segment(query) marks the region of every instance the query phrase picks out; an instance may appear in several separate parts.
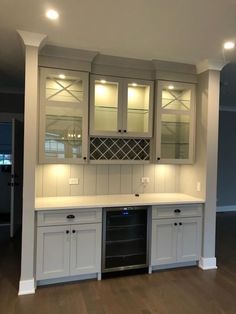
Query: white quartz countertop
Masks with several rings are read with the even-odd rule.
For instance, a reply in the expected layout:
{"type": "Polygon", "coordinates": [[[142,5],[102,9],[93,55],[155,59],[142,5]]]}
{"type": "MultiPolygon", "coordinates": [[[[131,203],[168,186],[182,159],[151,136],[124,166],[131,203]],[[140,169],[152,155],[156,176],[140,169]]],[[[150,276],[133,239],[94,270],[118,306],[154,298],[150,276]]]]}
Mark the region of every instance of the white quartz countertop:
{"type": "Polygon", "coordinates": [[[203,199],[193,197],[185,194],[177,193],[148,193],[144,194],[140,194],[138,197],[133,194],[127,194],[107,195],[85,196],[58,197],[44,197],[36,198],[35,203],[35,210],[54,210],[59,209],[92,208],[112,207],[127,206],[152,205],[160,205],[183,204],[204,203],[203,199]]]}

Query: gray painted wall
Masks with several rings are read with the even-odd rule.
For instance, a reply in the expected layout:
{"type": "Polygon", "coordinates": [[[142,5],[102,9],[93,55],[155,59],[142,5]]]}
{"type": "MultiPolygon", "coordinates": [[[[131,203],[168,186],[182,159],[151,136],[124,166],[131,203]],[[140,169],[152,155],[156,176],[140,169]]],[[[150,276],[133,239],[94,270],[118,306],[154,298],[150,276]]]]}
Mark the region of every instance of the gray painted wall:
{"type": "Polygon", "coordinates": [[[236,205],[236,140],[236,112],[224,111],[220,111],[219,140],[218,163],[218,176],[217,199],[218,199],[217,206],[229,206],[236,205]]]}
{"type": "Polygon", "coordinates": [[[218,166],[217,202],[217,206],[236,206],[236,144],[235,140],[236,136],[236,70],[236,64],[228,64],[222,69],[221,74],[221,82],[220,103],[219,132],[218,166]]]}

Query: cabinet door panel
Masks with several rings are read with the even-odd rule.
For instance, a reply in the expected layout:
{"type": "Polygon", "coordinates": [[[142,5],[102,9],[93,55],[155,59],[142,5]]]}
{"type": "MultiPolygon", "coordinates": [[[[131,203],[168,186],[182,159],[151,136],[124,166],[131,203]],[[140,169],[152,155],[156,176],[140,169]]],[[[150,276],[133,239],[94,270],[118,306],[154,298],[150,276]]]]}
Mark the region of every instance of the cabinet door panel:
{"type": "Polygon", "coordinates": [[[37,280],[44,279],[56,278],[70,275],[69,274],[69,269],[70,247],[70,233],[66,233],[71,229],[66,226],[51,226],[49,227],[39,227],[37,231],[37,280]]]}
{"type": "Polygon", "coordinates": [[[152,220],[152,247],[151,262],[152,266],[157,265],[168,264],[176,262],[176,237],[176,233],[177,227],[175,226],[176,220],[172,219],[164,220],[152,220]]]}
{"type": "Polygon", "coordinates": [[[71,238],[71,249],[70,272],[71,275],[76,275],[93,273],[100,272],[101,266],[101,224],[86,224],[84,225],[79,225],[71,226],[72,237],[71,238]]]}
{"type": "Polygon", "coordinates": [[[183,224],[178,226],[177,247],[177,261],[180,262],[190,261],[194,261],[198,260],[200,256],[201,240],[201,218],[184,218],[186,219],[178,220],[183,224]]]}
{"type": "Polygon", "coordinates": [[[83,158],[87,157],[88,105],[88,74],[83,72],[69,71],[56,69],[42,68],[40,72],[40,156],[39,160],[43,163],[59,163],[64,161],[76,163],[83,162],[83,158]]]}

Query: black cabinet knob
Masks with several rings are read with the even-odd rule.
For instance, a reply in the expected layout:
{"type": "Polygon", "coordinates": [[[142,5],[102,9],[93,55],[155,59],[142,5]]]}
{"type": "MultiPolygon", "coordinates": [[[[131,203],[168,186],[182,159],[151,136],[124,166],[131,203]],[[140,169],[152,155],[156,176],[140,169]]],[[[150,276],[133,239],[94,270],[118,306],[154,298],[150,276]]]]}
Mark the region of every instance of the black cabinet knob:
{"type": "Polygon", "coordinates": [[[88,157],[83,157],[83,160],[86,160],[87,158],[88,157]]]}
{"type": "Polygon", "coordinates": [[[119,129],[118,132],[121,133],[121,129],[119,129]]]}
{"type": "Polygon", "coordinates": [[[160,159],[160,157],[157,157],[158,162],[160,159]]]}
{"type": "Polygon", "coordinates": [[[66,230],[66,234],[69,234],[69,230],[66,230]]]}
{"type": "Polygon", "coordinates": [[[65,218],[70,219],[74,219],[76,217],[73,215],[69,215],[65,218]]]}
{"type": "Polygon", "coordinates": [[[177,226],[177,223],[174,223],[175,226],[177,226]]]}
{"type": "Polygon", "coordinates": [[[72,230],[73,235],[76,231],[74,230],[72,230]]]}
{"type": "Polygon", "coordinates": [[[124,133],[128,132],[126,131],[128,130],[124,130],[124,133]]]}
{"type": "Polygon", "coordinates": [[[177,213],[181,213],[181,210],[179,209],[175,209],[174,212],[177,213]]]}
{"type": "Polygon", "coordinates": [[[180,221],[179,225],[181,226],[182,224],[180,221]]]}

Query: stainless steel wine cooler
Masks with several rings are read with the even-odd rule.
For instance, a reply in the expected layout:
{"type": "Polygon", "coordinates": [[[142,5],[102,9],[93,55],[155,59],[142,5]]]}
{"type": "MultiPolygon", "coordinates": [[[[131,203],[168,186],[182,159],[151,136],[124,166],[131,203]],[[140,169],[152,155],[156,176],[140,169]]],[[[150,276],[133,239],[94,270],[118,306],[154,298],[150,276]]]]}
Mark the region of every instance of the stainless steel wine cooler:
{"type": "Polygon", "coordinates": [[[138,206],[136,207],[127,207],[107,208],[103,209],[103,228],[102,269],[102,273],[149,267],[149,237],[150,211],[148,207],[138,206]]]}

